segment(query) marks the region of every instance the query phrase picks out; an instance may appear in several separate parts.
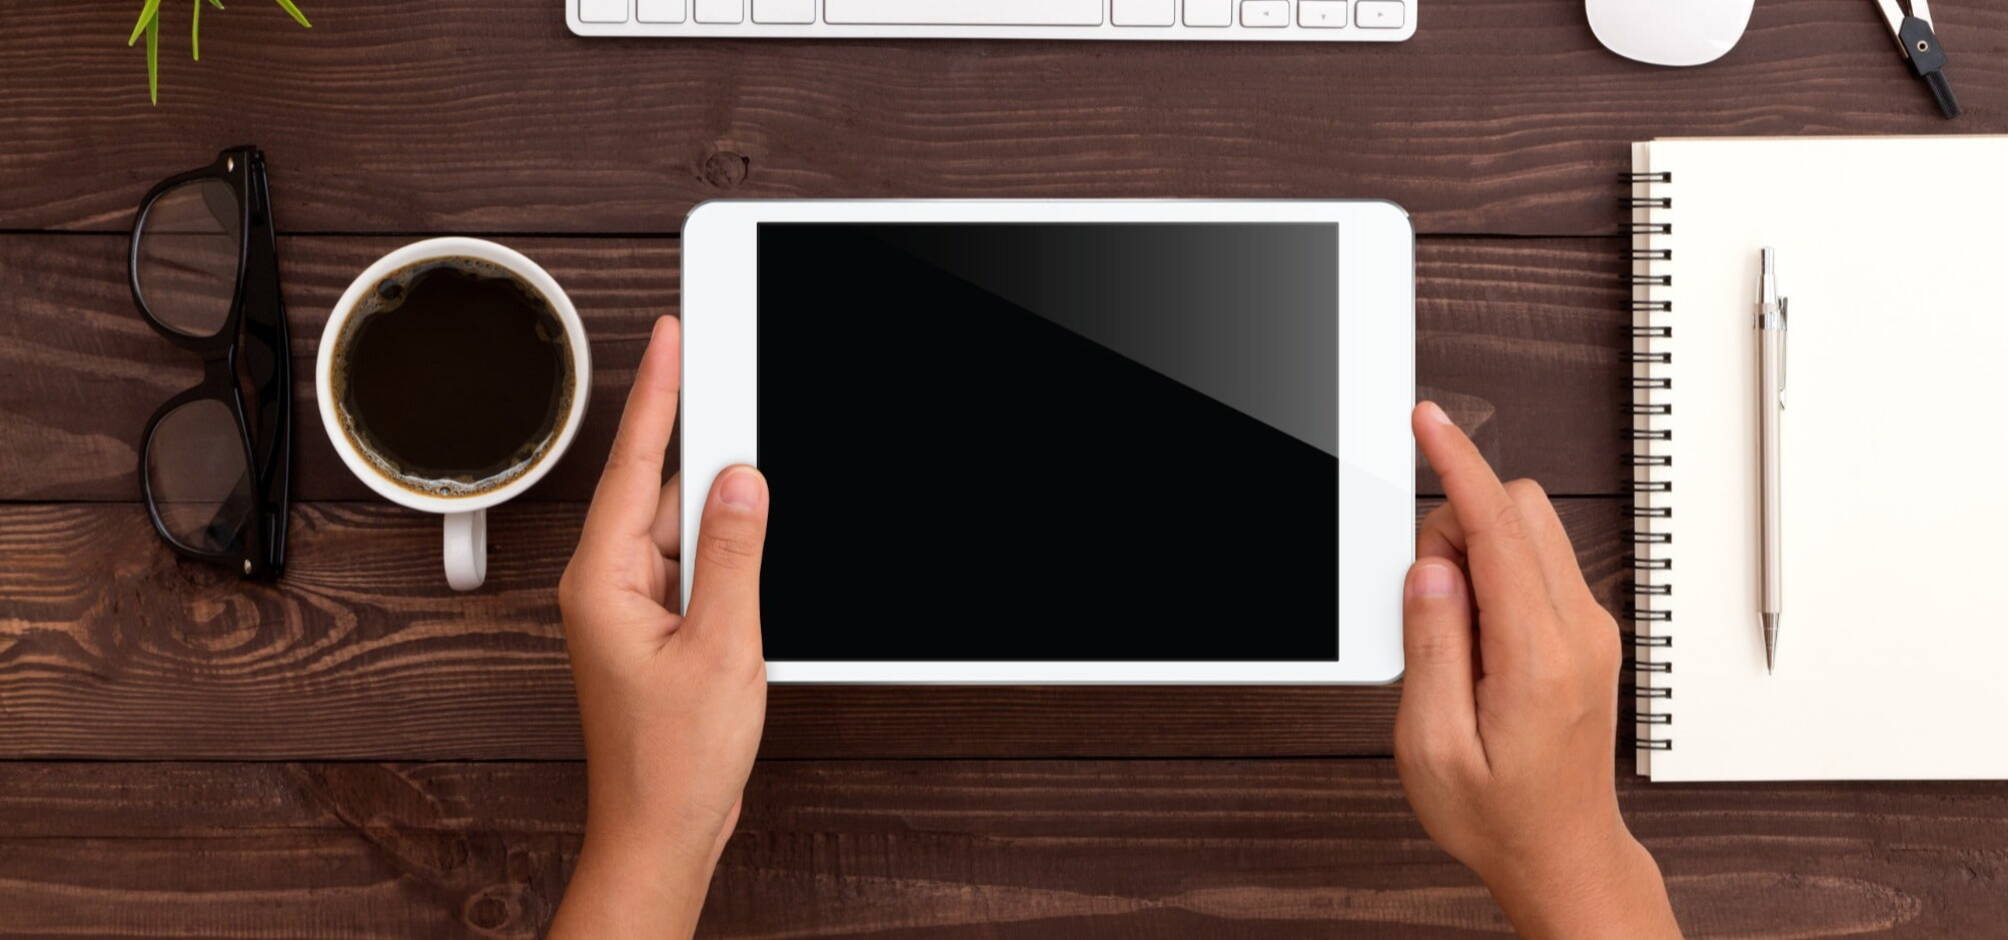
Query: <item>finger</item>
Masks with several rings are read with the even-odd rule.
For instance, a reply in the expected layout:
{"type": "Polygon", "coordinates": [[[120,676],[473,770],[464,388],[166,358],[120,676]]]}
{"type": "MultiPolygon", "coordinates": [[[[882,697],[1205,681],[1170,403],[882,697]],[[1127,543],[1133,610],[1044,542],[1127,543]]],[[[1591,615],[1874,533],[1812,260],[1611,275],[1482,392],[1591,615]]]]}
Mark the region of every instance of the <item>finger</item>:
{"type": "Polygon", "coordinates": [[[1439,558],[1423,558],[1411,566],[1405,587],[1404,630],[1405,671],[1397,722],[1397,745],[1431,766],[1483,758],[1477,727],[1471,608],[1463,574],[1457,566],[1439,558]]]}
{"type": "Polygon", "coordinates": [[[1458,523],[1454,508],[1445,502],[1428,513],[1418,527],[1417,538],[1417,558],[1441,558],[1463,567],[1466,563],[1466,540],[1462,528],[1458,523]]]}
{"type": "Polygon", "coordinates": [[[681,532],[680,473],[672,475],[660,490],[655,518],[651,528],[651,537],[661,554],[670,559],[680,559],[681,549],[680,540],[681,532]]]}
{"type": "Polygon", "coordinates": [[[756,469],[744,465],[728,468],[714,481],[700,522],[688,612],[683,629],[698,634],[697,639],[759,648],[759,576],[767,521],[769,497],[765,480],[756,469]]]}
{"type": "Polygon", "coordinates": [[[674,317],[658,318],[624,408],[622,418],[587,517],[586,536],[647,533],[655,520],[664,458],[676,421],[680,375],[680,328],[674,317]]]}
{"type": "Polygon", "coordinates": [[[1576,556],[1574,546],[1551,501],[1541,486],[1531,479],[1519,479],[1507,484],[1507,489],[1519,506],[1523,517],[1527,520],[1531,539],[1539,555],[1550,595],[1557,601],[1593,601],[1576,556]]]}
{"type": "Polygon", "coordinates": [[[1531,588],[1544,588],[1539,562],[1518,504],[1512,499],[1475,445],[1454,425],[1440,407],[1429,401],[1416,407],[1413,417],[1414,432],[1426,457],[1441,479],[1447,496],[1466,539],[1474,592],[1481,607],[1517,604],[1531,588]]]}

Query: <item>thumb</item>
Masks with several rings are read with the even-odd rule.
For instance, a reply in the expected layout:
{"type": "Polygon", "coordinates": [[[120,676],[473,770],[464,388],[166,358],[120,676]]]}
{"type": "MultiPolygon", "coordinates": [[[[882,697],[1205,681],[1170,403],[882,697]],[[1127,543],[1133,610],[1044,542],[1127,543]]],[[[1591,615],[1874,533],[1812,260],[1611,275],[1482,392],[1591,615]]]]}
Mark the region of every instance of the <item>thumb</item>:
{"type": "Polygon", "coordinates": [[[729,642],[749,640],[759,648],[759,577],[768,514],[769,492],[763,476],[753,467],[741,465],[728,468],[715,479],[701,517],[696,545],[691,596],[683,629],[729,642]]]}
{"type": "Polygon", "coordinates": [[[1449,755],[1480,755],[1476,721],[1473,620],[1466,580],[1458,566],[1442,558],[1424,557],[1411,567],[1405,588],[1404,631],[1405,672],[1396,728],[1396,749],[1434,763],[1449,755]]]}

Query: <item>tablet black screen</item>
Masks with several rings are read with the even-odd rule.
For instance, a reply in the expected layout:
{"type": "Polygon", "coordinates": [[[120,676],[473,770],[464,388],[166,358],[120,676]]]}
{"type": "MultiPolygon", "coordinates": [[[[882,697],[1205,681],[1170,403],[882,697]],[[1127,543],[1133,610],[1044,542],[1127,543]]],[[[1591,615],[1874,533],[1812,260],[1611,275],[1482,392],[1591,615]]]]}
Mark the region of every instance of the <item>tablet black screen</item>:
{"type": "Polygon", "coordinates": [[[1337,660],[1338,227],[1306,224],[762,224],[758,229],[758,455],[773,495],[762,591],[766,657],[775,660],[1337,660]]]}

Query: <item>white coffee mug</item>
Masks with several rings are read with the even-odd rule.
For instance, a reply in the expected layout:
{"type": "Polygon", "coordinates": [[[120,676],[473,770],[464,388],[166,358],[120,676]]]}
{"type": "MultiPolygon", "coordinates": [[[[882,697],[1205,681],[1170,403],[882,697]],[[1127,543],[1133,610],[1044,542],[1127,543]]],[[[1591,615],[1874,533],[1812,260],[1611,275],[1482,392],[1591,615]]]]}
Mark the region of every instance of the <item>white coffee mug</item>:
{"type": "Polygon", "coordinates": [[[443,516],[443,560],[448,583],[454,590],[471,590],[483,584],[486,568],[486,509],[510,500],[537,483],[559,460],[575,436],[586,409],[591,372],[587,341],[581,320],[567,295],[543,268],[515,250],[485,240],[461,237],[440,237],[416,242],[390,252],[365,269],[349,286],[333,308],[321,338],[316,367],[316,387],[321,418],[331,443],[349,469],[375,492],[394,503],[443,516]],[[573,390],[570,405],[547,448],[526,471],[497,487],[466,496],[427,495],[399,485],[360,452],[344,430],[332,379],[335,351],[346,324],[362,300],[386,277],[414,263],[447,258],[469,258],[490,263],[511,273],[543,295],[567,332],[573,390]]]}

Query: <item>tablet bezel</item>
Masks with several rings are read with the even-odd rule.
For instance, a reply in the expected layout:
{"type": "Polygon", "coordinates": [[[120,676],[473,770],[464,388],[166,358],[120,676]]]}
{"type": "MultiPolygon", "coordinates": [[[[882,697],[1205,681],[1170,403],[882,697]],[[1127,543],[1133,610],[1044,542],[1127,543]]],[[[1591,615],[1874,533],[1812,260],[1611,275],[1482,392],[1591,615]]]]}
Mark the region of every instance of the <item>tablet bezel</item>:
{"type": "MultiPolygon", "coordinates": [[[[682,557],[693,558],[701,510],[711,482],[721,470],[739,463],[757,464],[757,236],[761,223],[1326,223],[1339,225],[1340,541],[1340,659],[1334,662],[1174,661],[768,661],[769,681],[814,683],[1377,684],[1400,678],[1402,583],[1414,551],[1414,448],[1407,417],[1414,401],[1414,234],[1406,213],[1392,203],[1377,201],[1104,200],[730,200],[701,203],[686,218],[682,241],[682,557]]],[[[688,598],[693,565],[685,564],[680,597],[688,598]]]]}

